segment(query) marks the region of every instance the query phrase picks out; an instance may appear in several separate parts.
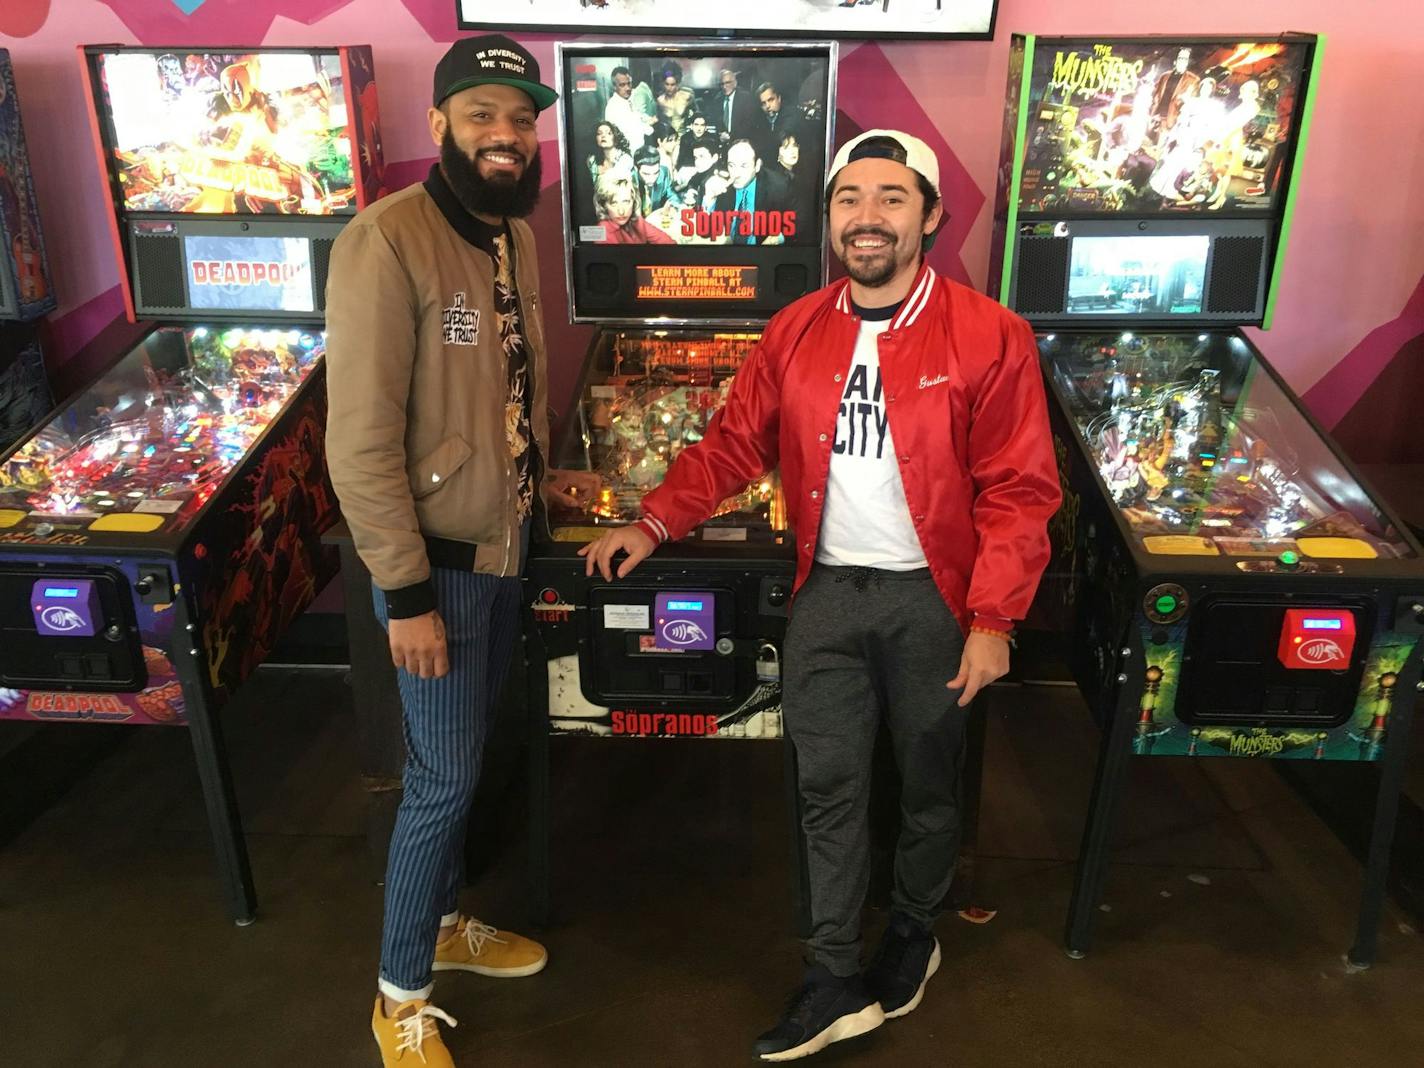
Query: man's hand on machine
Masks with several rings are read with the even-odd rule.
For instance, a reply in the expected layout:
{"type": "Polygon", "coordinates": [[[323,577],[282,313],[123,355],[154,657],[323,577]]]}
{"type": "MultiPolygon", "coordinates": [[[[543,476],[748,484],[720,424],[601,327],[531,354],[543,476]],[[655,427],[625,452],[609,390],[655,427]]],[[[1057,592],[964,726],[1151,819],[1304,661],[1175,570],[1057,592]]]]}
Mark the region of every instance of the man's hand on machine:
{"type": "Polygon", "coordinates": [[[602,481],[599,475],[593,472],[558,469],[548,469],[545,474],[545,486],[548,495],[561,504],[575,508],[585,508],[596,499],[602,487],[602,481]]]}
{"type": "Polygon", "coordinates": [[[578,553],[586,559],[586,577],[592,577],[596,569],[606,581],[613,581],[612,561],[615,554],[621,551],[628,554],[616,570],[617,578],[624,578],[657,547],[650,537],[635,525],[629,525],[612,530],[581,548],[578,553]]]}
{"type": "Polygon", "coordinates": [[[1009,669],[1009,643],[1006,638],[978,631],[971,631],[965,641],[958,675],[947,684],[948,690],[963,689],[962,693],[957,703],[959,707],[967,707],[980,690],[1006,674],[1009,669]]]}
{"type": "Polygon", "coordinates": [[[433,610],[422,615],[407,618],[389,619],[388,632],[392,660],[395,666],[423,679],[444,677],[449,671],[445,626],[438,612],[433,610]]]}

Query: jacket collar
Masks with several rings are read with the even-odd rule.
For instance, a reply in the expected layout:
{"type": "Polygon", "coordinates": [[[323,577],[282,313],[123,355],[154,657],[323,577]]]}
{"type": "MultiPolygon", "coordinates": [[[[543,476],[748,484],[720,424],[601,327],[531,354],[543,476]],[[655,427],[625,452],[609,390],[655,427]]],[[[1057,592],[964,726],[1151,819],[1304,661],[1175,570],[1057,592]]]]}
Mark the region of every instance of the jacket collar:
{"type": "Polygon", "coordinates": [[[483,247],[487,240],[482,240],[482,231],[494,229],[498,232],[503,231],[506,224],[493,228],[477,219],[464,208],[449,185],[437,162],[433,164],[423,185],[448,223],[465,241],[477,247],[483,247]]]}
{"type": "MultiPolygon", "coordinates": [[[[914,325],[927,305],[936,286],[937,276],[926,260],[922,264],[913,285],[898,311],[888,325],[888,329],[893,331],[907,328],[914,325]]],[[[834,300],[834,308],[847,315],[853,315],[849,290],[851,281],[845,278],[834,300]]]]}

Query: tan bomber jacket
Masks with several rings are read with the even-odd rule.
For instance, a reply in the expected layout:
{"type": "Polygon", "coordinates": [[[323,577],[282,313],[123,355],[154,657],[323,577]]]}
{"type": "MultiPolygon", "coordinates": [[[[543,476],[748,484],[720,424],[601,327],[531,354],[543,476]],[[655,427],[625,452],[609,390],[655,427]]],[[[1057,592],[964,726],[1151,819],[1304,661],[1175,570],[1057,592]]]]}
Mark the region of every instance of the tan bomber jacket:
{"type": "MultiPolygon", "coordinates": [[[[506,440],[507,370],[493,303],[494,263],[461,234],[473,223],[435,167],[430,178],[367,207],[345,228],[332,249],[326,302],[329,405],[326,445],[332,479],[358,553],[383,592],[392,618],[419,615],[435,607],[430,566],[453,566],[498,576],[517,575],[522,567],[515,467],[506,440]]],[[[525,221],[511,218],[517,287],[528,346],[531,424],[538,452],[532,477],[540,476],[540,458],[548,456],[547,360],[533,235],[525,221]]]]}

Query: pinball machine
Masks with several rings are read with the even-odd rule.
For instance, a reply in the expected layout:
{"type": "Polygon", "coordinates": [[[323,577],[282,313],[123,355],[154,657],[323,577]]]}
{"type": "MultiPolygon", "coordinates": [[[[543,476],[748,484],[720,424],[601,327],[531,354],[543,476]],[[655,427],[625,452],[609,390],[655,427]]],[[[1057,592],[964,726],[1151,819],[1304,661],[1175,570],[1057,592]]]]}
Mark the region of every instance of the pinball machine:
{"type": "Polygon", "coordinates": [[[228,911],[239,925],[255,919],[256,898],[217,712],[336,572],[336,552],[320,540],[339,514],[324,464],[325,387],[323,314],[327,255],[345,220],[379,191],[380,160],[370,48],[231,50],[99,46],[80,49],[98,158],[110,204],[109,218],[128,318],[146,323],[138,343],[114,355],[87,385],[33,429],[0,463],[0,719],[186,726],[191,733],[228,911]]]}
{"type": "Polygon", "coordinates": [[[1086,952],[1104,881],[1112,822],[1128,764],[1135,756],[1378,762],[1382,772],[1361,910],[1350,960],[1363,967],[1373,961],[1389,850],[1424,645],[1424,556],[1406,526],[1367,486],[1242,328],[1270,327],[1323,44],[1310,34],[1272,38],[1013,38],[999,200],[997,266],[1002,298],[1037,329],[1065,503],[1051,527],[1054,555],[1035,604],[1035,620],[1069,635],[1071,671],[1104,732],[1066,932],[1070,955],[1086,952]]]}
{"type": "Polygon", "coordinates": [[[818,175],[828,147],[835,50],[830,44],[744,45],[719,42],[668,46],[564,45],[559,48],[561,99],[572,318],[598,324],[550,465],[597,473],[603,488],[580,508],[552,508],[536,529],[527,575],[531,612],[545,654],[550,729],[611,736],[780,737],[778,656],[796,560],[777,476],[772,471],[723,504],[714,517],[681,542],[660,548],[628,582],[587,579],[577,549],[609,527],[641,518],[641,501],[682,449],[700,440],[769,315],[822,284],[820,191],[803,207],[793,196],[794,182],[767,158],[770,137],[719,138],[715,120],[706,135],[726,148],[679,169],[680,149],[669,142],[696,142],[692,118],[717,115],[717,72],[726,67],[781,89],[785,137],[797,142],[798,166],[818,175]],[[649,118],[644,141],[626,161],[599,145],[615,70],[628,70],[639,85],[673,74],[689,96],[685,127],[675,138],[672,123],[649,118]],[[634,233],[620,213],[626,192],[647,240],[631,243],[609,237],[634,233]],[[746,155],[758,186],[738,186],[728,172],[746,155]],[[720,210],[743,190],[756,211],[720,210]],[[582,180],[597,171],[592,194],[582,180]]]}
{"type": "Polygon", "coordinates": [[[625,738],[782,739],[779,656],[795,572],[795,549],[776,472],[768,472],[726,501],[713,517],[676,543],[663,546],[625,581],[588,578],[578,548],[611,527],[639,520],[643,495],[657,485],[679,452],[701,440],[767,317],[825,282],[820,179],[829,148],[836,47],[826,43],[775,44],[711,42],[657,45],[558,45],[571,318],[597,325],[549,465],[599,474],[601,489],[578,507],[552,506],[535,525],[526,574],[530,691],[549,718],[533,726],[536,857],[547,824],[547,740],[550,733],[625,738]],[[615,71],[627,71],[636,88],[671,80],[686,98],[681,120],[651,112],[626,157],[607,143],[615,71]],[[721,137],[718,72],[734,68],[744,84],[774,84],[782,112],[767,127],[721,137]]]}

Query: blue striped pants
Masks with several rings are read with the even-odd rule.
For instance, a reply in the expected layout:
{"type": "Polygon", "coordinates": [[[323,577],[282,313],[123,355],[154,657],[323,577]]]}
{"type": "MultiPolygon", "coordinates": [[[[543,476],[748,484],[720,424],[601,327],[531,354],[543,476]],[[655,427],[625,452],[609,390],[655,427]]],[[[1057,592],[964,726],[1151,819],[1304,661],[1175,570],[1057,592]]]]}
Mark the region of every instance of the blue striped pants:
{"type": "MultiPolygon", "coordinates": [[[[432,574],[439,612],[445,624],[450,671],[441,679],[423,679],[398,669],[407,755],[403,777],[403,792],[391,841],[386,878],[380,977],[380,991],[397,1000],[430,996],[434,946],[442,917],[455,913],[463,876],[464,835],[470,804],[477,784],[488,725],[507,670],[519,616],[520,580],[434,567],[432,574]]],[[[382,591],[374,589],[375,612],[383,627],[389,623],[382,591]]]]}

